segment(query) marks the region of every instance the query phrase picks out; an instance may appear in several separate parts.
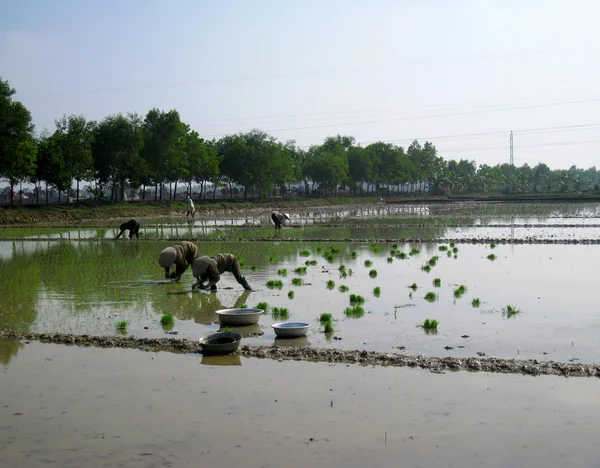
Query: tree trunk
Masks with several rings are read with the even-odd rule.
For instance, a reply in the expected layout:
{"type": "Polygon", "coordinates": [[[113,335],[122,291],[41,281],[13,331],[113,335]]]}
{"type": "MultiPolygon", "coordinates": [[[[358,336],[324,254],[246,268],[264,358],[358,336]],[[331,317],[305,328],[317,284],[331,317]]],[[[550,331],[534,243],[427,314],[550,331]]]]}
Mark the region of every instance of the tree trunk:
{"type": "Polygon", "coordinates": [[[229,182],[230,196],[230,200],[234,199],[233,198],[233,193],[232,186],[231,182],[229,182]]]}
{"type": "Polygon", "coordinates": [[[62,191],[60,189],[58,192],[58,203],[60,206],[61,200],[62,191]]]}
{"type": "Polygon", "coordinates": [[[48,184],[47,180],[46,182],[45,180],[45,191],[46,205],[50,204],[49,203],[48,185],[48,184]]]}
{"type": "Polygon", "coordinates": [[[120,182],[120,202],[123,203],[125,198],[125,179],[122,179],[120,182]]]}
{"type": "Polygon", "coordinates": [[[76,203],[78,206],[79,202],[79,187],[80,181],[81,180],[77,179],[76,190],[77,190],[76,197],[76,203]]]}
{"type": "Polygon", "coordinates": [[[172,189],[172,183],[170,180],[169,185],[169,201],[173,200],[172,199],[172,194],[173,196],[172,189]]]}
{"type": "Polygon", "coordinates": [[[174,199],[176,202],[177,192],[177,186],[178,182],[176,179],[174,187],[174,199]]]}
{"type": "Polygon", "coordinates": [[[142,194],[142,201],[146,201],[145,200],[146,185],[144,183],[142,186],[143,191],[142,194]]]}
{"type": "Polygon", "coordinates": [[[159,198],[160,202],[162,202],[163,188],[163,184],[162,181],[159,185],[159,194],[160,192],[159,198]]]}
{"type": "Polygon", "coordinates": [[[155,183],[155,201],[154,199],[155,203],[158,199],[158,183],[155,183]]]}
{"type": "Polygon", "coordinates": [[[20,181],[20,204],[24,203],[23,202],[23,194],[22,185],[22,181],[20,181]]]}
{"type": "Polygon", "coordinates": [[[247,198],[247,186],[244,186],[244,200],[248,199],[247,198]]]}

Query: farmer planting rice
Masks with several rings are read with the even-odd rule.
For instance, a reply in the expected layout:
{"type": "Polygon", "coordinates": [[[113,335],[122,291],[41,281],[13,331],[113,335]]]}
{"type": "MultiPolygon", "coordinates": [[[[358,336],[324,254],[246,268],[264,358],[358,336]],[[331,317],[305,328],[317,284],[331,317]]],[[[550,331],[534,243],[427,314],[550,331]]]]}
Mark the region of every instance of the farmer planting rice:
{"type": "Polygon", "coordinates": [[[187,241],[183,241],[168,247],[161,252],[159,256],[158,262],[161,267],[165,269],[165,278],[179,279],[186,270],[198,256],[198,249],[196,245],[187,241]],[[175,272],[170,273],[170,269],[175,265],[175,272]]]}
{"type": "Polygon", "coordinates": [[[289,214],[283,213],[276,211],[274,211],[271,215],[271,219],[273,220],[276,229],[281,229],[281,224],[287,225],[289,221],[291,221],[289,214]]]}
{"type": "Polygon", "coordinates": [[[140,224],[136,219],[132,219],[120,225],[120,231],[116,238],[116,239],[120,238],[123,233],[127,230],[129,231],[129,238],[132,239],[134,235],[139,239],[139,234],[140,224]]]}
{"type": "Polygon", "coordinates": [[[191,217],[193,218],[195,214],[195,207],[191,198],[192,197],[188,197],[188,206],[186,215],[186,219],[191,213],[191,217]]]}
{"type": "Polygon", "coordinates": [[[197,278],[197,283],[192,287],[207,290],[216,290],[216,284],[220,279],[220,275],[226,272],[231,272],[235,278],[237,282],[247,290],[252,290],[246,279],[242,276],[239,262],[236,256],[232,254],[218,254],[211,257],[205,256],[199,257],[194,260],[192,264],[193,277],[197,278]]]}

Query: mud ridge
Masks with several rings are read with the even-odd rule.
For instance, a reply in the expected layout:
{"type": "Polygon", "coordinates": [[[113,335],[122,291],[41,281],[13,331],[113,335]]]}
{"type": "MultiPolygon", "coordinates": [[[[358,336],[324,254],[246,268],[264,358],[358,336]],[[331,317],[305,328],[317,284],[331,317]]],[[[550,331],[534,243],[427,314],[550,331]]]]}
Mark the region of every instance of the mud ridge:
{"type": "MultiPolygon", "coordinates": [[[[489,357],[483,358],[474,358],[430,357],[397,353],[385,353],[363,350],[344,350],[320,348],[242,345],[236,354],[246,357],[301,361],[353,364],[368,366],[383,366],[421,368],[437,373],[448,371],[462,371],[533,375],[549,375],[583,377],[600,377],[600,365],[564,363],[552,361],[506,359],[489,357]]],[[[198,341],[174,338],[145,338],[130,336],[126,337],[79,335],[59,333],[44,333],[22,332],[0,328],[0,339],[5,338],[28,342],[32,340],[48,343],[91,347],[135,349],[152,352],[167,352],[185,354],[202,352],[198,341]]]]}

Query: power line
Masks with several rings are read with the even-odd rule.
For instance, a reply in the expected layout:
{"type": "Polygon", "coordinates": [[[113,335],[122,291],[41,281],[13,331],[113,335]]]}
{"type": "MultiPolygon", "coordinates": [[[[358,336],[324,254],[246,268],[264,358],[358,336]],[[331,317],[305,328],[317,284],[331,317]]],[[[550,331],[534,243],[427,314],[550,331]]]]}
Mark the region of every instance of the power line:
{"type": "MultiPolygon", "coordinates": [[[[549,143],[531,144],[519,145],[519,148],[530,148],[545,147],[566,146],[585,145],[592,144],[596,144],[600,143],[600,140],[590,140],[586,141],[566,142],[549,143]]],[[[493,146],[495,147],[455,148],[447,148],[443,150],[444,153],[449,152],[478,152],[489,151],[504,150],[507,148],[504,146],[493,146]]]]}

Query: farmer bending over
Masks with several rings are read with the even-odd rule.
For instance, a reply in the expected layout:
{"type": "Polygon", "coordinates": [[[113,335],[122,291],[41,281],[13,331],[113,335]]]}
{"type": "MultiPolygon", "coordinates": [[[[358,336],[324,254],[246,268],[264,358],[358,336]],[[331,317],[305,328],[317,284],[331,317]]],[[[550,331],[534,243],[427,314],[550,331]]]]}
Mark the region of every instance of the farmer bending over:
{"type": "Polygon", "coordinates": [[[206,290],[217,290],[216,284],[220,279],[220,275],[226,272],[231,272],[235,278],[237,282],[247,290],[252,290],[246,279],[242,276],[239,261],[233,254],[218,254],[211,257],[205,256],[199,257],[194,260],[192,266],[193,275],[197,278],[197,282],[192,288],[200,288],[206,290]]]}
{"type": "Polygon", "coordinates": [[[196,245],[187,241],[182,241],[164,249],[159,256],[158,262],[160,266],[165,269],[165,278],[179,279],[186,270],[198,256],[198,250],[196,245]],[[175,271],[170,274],[170,269],[175,265],[175,271]]]}
{"type": "Polygon", "coordinates": [[[277,229],[281,229],[281,224],[287,225],[290,220],[289,214],[278,212],[279,211],[275,211],[271,213],[271,218],[275,225],[276,230],[277,229]]]}
{"type": "Polygon", "coordinates": [[[195,212],[195,207],[191,198],[192,197],[188,197],[188,206],[186,215],[186,219],[191,213],[191,217],[194,218],[195,212]]]}
{"type": "Polygon", "coordinates": [[[139,234],[140,224],[136,219],[132,219],[120,225],[120,232],[117,236],[116,239],[120,238],[123,233],[127,230],[129,230],[129,238],[132,239],[134,235],[139,239],[139,234]]]}

